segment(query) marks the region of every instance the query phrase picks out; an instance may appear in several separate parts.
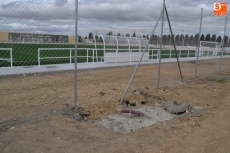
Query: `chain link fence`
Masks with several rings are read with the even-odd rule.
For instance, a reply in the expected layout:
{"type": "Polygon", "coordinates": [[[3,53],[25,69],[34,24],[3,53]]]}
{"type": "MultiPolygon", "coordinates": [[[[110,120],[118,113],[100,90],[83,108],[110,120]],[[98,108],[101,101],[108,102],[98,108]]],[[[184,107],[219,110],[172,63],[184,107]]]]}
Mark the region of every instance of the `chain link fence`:
{"type": "Polygon", "coordinates": [[[195,78],[213,77],[219,72],[224,73],[229,73],[229,61],[230,51],[229,32],[224,33],[225,25],[230,28],[224,17],[217,17],[213,15],[213,2],[204,6],[202,15],[201,6],[191,1],[188,6],[175,10],[176,4],[166,3],[168,15],[161,15],[163,6],[161,1],[127,1],[91,1],[87,0],[75,2],[74,0],[49,0],[29,1],[14,0],[0,2],[0,76],[0,124],[10,123],[61,111],[67,113],[75,109],[74,104],[91,113],[91,119],[97,119],[114,112],[121,99],[128,97],[137,89],[156,89],[158,83],[160,88],[182,82],[179,67],[180,66],[184,83],[195,78]],[[162,37],[161,32],[162,17],[164,21],[162,37]],[[176,52],[180,62],[178,66],[176,52]],[[75,57],[77,57],[77,65],[75,65],[75,57]],[[177,51],[172,47],[175,44],[177,51]],[[172,27],[172,35],[169,28],[172,27]],[[73,73],[78,74],[75,78],[73,73]],[[197,65],[197,76],[195,74],[197,65]],[[199,25],[202,19],[202,26],[199,25]]]}

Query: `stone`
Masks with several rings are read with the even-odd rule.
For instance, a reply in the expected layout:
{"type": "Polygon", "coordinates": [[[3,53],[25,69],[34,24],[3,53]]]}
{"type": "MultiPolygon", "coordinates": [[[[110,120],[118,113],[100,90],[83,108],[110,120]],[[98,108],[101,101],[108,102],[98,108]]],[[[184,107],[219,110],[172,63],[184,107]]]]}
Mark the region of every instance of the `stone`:
{"type": "Polygon", "coordinates": [[[190,107],[190,104],[185,103],[183,104],[176,104],[176,103],[172,101],[169,101],[165,103],[164,107],[169,113],[174,114],[181,114],[186,112],[186,109],[187,111],[190,107]]]}

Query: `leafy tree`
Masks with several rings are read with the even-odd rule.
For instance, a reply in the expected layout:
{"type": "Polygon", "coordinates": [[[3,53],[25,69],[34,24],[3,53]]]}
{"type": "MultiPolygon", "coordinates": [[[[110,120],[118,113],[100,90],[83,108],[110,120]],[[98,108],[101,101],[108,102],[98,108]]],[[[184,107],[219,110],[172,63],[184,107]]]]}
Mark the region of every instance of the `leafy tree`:
{"type": "Polygon", "coordinates": [[[216,40],[217,42],[221,42],[221,36],[218,36],[216,40]]]}
{"type": "Polygon", "coordinates": [[[150,39],[149,43],[154,44],[155,42],[154,36],[156,35],[152,35],[150,39]]]}
{"type": "Polygon", "coordinates": [[[200,38],[200,41],[204,41],[205,39],[205,37],[203,33],[200,38]]]}
{"type": "Polygon", "coordinates": [[[224,47],[226,47],[228,43],[228,37],[229,36],[225,35],[224,40],[224,47]]]}
{"type": "Polygon", "coordinates": [[[175,37],[175,41],[176,39],[178,42],[179,38],[179,35],[176,35],[175,37]]]}
{"type": "Polygon", "coordinates": [[[211,38],[211,41],[214,42],[216,41],[216,34],[213,34],[211,38]]]}
{"type": "Polygon", "coordinates": [[[189,34],[185,34],[184,43],[185,46],[187,46],[189,41],[189,34]]]}
{"type": "Polygon", "coordinates": [[[149,36],[147,34],[146,39],[149,40],[149,36]]]}
{"type": "Polygon", "coordinates": [[[120,33],[117,33],[117,36],[120,36],[120,33]]]}
{"type": "Polygon", "coordinates": [[[81,35],[80,37],[79,35],[78,40],[79,43],[83,41],[81,35]]]}
{"type": "Polygon", "coordinates": [[[173,44],[173,40],[176,40],[174,39],[175,35],[173,35],[175,34],[171,35],[170,40],[171,38],[171,44],[173,44]]]}
{"type": "Polygon", "coordinates": [[[198,41],[199,36],[198,32],[194,37],[194,39],[197,39],[198,41]]]}
{"type": "Polygon", "coordinates": [[[99,37],[98,42],[103,42],[103,41],[102,37],[99,37]]]}
{"type": "Polygon", "coordinates": [[[179,41],[181,46],[185,45],[183,44],[184,40],[184,35],[182,33],[179,37],[179,41]]]}
{"type": "Polygon", "coordinates": [[[205,41],[210,41],[211,39],[211,38],[210,34],[207,34],[205,38],[205,41]]]}
{"type": "Polygon", "coordinates": [[[127,32],[126,37],[130,37],[130,34],[128,33],[127,32]]]}
{"type": "Polygon", "coordinates": [[[226,42],[228,42],[228,37],[229,36],[225,35],[224,40],[226,42]]]}
{"type": "Polygon", "coordinates": [[[167,35],[163,35],[162,38],[162,44],[165,45],[167,44],[167,35]]]}
{"type": "Polygon", "coordinates": [[[192,35],[190,35],[188,39],[187,45],[189,45],[193,46],[194,44],[194,36],[192,35]]]}
{"type": "Polygon", "coordinates": [[[106,35],[112,36],[114,34],[112,32],[108,32],[106,35]]]}
{"type": "Polygon", "coordinates": [[[132,36],[132,37],[136,37],[136,33],[134,32],[132,36]]]}
{"type": "Polygon", "coordinates": [[[175,44],[178,45],[179,45],[180,40],[179,42],[179,40],[180,36],[178,35],[176,35],[175,38],[175,44]]]}
{"type": "Polygon", "coordinates": [[[198,45],[199,35],[200,34],[196,34],[194,37],[193,41],[194,40],[193,42],[194,44],[195,45],[197,46],[198,45]]]}
{"type": "Polygon", "coordinates": [[[171,35],[169,35],[171,34],[167,35],[168,44],[166,45],[171,45],[172,41],[171,40],[171,35]]]}
{"type": "Polygon", "coordinates": [[[93,34],[90,32],[88,37],[89,39],[93,39],[93,34]]]}

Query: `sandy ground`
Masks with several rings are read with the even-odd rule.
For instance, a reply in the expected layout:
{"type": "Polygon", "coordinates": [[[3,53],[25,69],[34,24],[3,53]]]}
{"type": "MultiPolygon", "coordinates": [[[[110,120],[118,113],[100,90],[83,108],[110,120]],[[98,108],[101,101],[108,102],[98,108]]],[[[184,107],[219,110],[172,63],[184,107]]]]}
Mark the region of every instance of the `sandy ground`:
{"type": "Polygon", "coordinates": [[[200,61],[196,80],[194,80],[195,64],[191,62],[180,63],[185,83],[181,83],[178,69],[176,63],[164,64],[161,67],[161,74],[160,89],[156,89],[157,83],[157,65],[143,66],[140,67],[127,95],[130,99],[134,100],[140,98],[131,95],[134,89],[143,89],[148,91],[153,99],[147,103],[150,105],[158,104],[162,105],[169,100],[173,100],[179,103],[188,103],[202,107],[205,113],[194,115],[193,117],[175,118],[169,121],[158,122],[152,126],[143,128],[133,132],[126,134],[117,133],[101,127],[96,126],[93,122],[97,119],[99,119],[115,112],[119,103],[118,102],[122,95],[135,67],[129,67],[83,71],[78,74],[78,105],[84,108],[91,115],[82,122],[78,122],[73,119],[71,115],[71,107],[73,103],[73,73],[61,73],[49,75],[36,74],[32,76],[24,76],[13,78],[0,78],[0,95],[1,99],[0,108],[0,152],[31,152],[35,153],[56,152],[117,152],[121,153],[146,152],[152,153],[153,152],[219,152],[228,153],[230,149],[230,76],[229,60],[223,60],[222,70],[221,75],[216,75],[219,61],[214,60],[200,61]],[[32,117],[37,118],[27,120],[32,117]]]}

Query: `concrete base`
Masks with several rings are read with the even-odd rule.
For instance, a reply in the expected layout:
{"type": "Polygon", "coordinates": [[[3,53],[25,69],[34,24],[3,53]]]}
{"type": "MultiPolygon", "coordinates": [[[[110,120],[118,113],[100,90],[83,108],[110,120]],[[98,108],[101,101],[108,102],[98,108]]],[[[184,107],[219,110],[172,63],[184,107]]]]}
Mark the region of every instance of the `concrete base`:
{"type": "Polygon", "coordinates": [[[158,106],[151,107],[149,106],[143,106],[142,108],[132,109],[133,110],[137,110],[142,112],[147,116],[144,116],[140,117],[134,114],[113,114],[107,117],[102,119],[95,122],[97,124],[96,125],[104,127],[108,129],[110,129],[116,132],[124,133],[128,133],[144,127],[150,126],[158,122],[162,121],[169,120],[175,117],[175,116],[169,113],[162,108],[158,106]]]}

